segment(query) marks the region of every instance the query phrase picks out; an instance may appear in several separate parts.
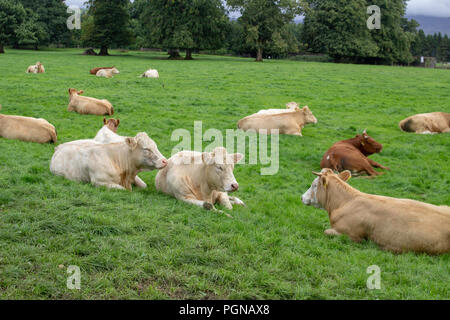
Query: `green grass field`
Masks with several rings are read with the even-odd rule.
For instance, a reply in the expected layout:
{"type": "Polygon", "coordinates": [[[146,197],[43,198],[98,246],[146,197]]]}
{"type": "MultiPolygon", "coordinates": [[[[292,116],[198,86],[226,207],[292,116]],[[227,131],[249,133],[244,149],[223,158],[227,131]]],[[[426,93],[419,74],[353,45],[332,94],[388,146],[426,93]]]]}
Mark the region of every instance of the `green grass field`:
{"type": "Polygon", "coordinates": [[[49,165],[55,146],[0,139],[0,299],[402,299],[448,299],[450,278],[449,254],[438,256],[407,254],[397,255],[382,251],[372,242],[354,243],[346,237],[327,237],[323,232],[329,225],[327,212],[303,205],[300,198],[314,180],[311,170],[318,170],[322,154],[336,141],[352,137],[366,128],[372,137],[383,144],[384,150],[371,158],[392,169],[376,179],[353,178],[348,183],[362,191],[396,197],[404,197],[441,205],[450,205],[450,135],[415,135],[401,132],[398,127],[399,120],[416,113],[450,110],[450,72],[446,70],[271,60],[256,64],[251,59],[211,56],[194,56],[195,61],[167,61],[161,53],[115,52],[109,57],[92,57],[80,55],[81,50],[31,51],[8,50],[0,59],[0,103],[3,107],[1,113],[45,118],[57,127],[59,143],[93,137],[101,127],[103,117],[82,115],[67,112],[69,87],[85,90],[85,95],[110,100],[121,123],[118,133],[126,136],[145,130],[156,142],[166,158],[177,143],[170,140],[172,132],[179,127],[193,131],[194,120],[203,120],[203,130],[235,128],[237,120],[260,109],[281,108],[290,100],[309,106],[318,120],[318,124],[305,126],[302,137],[280,136],[280,170],[275,176],[260,176],[260,165],[237,165],[234,173],[241,187],[236,194],[248,207],[234,207],[232,219],[185,204],[157,192],[154,186],[155,171],[139,174],[149,186],[147,190],[115,191],[69,181],[50,174],[49,165]],[[81,268],[81,290],[66,289],[66,267],[74,264],[81,268]],[[381,268],[381,290],[366,289],[367,269],[372,264],[381,268]],[[89,75],[90,68],[114,65],[122,72],[112,79],[99,78],[89,75]],[[40,75],[25,74],[26,68],[37,61],[44,63],[47,73],[40,75]],[[162,79],[139,79],[139,75],[150,67],[158,69],[162,79]]]}

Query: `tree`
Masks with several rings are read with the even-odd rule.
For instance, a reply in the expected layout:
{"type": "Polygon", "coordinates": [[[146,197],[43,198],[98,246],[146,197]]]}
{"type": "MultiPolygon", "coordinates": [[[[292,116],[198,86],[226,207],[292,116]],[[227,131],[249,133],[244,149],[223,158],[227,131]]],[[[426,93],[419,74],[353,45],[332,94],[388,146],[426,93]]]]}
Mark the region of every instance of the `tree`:
{"type": "Polygon", "coordinates": [[[25,20],[26,14],[25,10],[21,4],[14,1],[8,0],[0,0],[0,53],[4,53],[4,45],[13,43],[17,40],[15,31],[23,22],[25,20]]]}
{"type": "Polygon", "coordinates": [[[143,11],[140,17],[146,36],[148,42],[163,48],[168,49],[170,58],[176,58],[178,54],[178,49],[184,49],[186,52],[186,59],[192,59],[192,51],[203,49],[217,49],[223,45],[225,37],[225,29],[228,22],[223,5],[221,0],[193,0],[189,1],[179,0],[147,0],[143,7],[143,11]]]}
{"type": "Polygon", "coordinates": [[[34,23],[38,25],[33,27],[33,28],[40,31],[40,37],[36,40],[41,44],[60,44],[64,42],[67,43],[71,37],[70,30],[68,30],[66,22],[70,15],[67,11],[67,6],[63,0],[20,0],[25,9],[29,9],[36,18],[34,23]]]}
{"type": "Polygon", "coordinates": [[[237,20],[242,24],[245,37],[245,43],[254,50],[256,50],[256,61],[263,61],[263,54],[264,50],[270,47],[287,47],[281,35],[284,26],[293,20],[296,15],[302,12],[303,3],[295,0],[228,0],[227,3],[232,9],[237,10],[241,13],[241,17],[237,20]]]}
{"type": "Polygon", "coordinates": [[[16,46],[24,46],[32,45],[36,51],[38,49],[38,45],[48,36],[41,24],[37,22],[38,17],[27,9],[28,14],[28,18],[18,27],[17,27],[15,31],[17,39],[16,46]]]}
{"type": "Polygon", "coordinates": [[[438,61],[445,62],[449,61],[450,51],[450,44],[449,39],[447,35],[444,35],[444,37],[442,37],[439,45],[437,49],[437,52],[436,57],[438,61]]]}
{"type": "Polygon", "coordinates": [[[130,44],[131,35],[128,6],[130,2],[129,0],[88,0],[89,9],[89,13],[93,18],[92,33],[86,34],[88,38],[87,40],[100,47],[100,51],[99,55],[108,55],[108,49],[112,46],[118,46],[130,44]]]}

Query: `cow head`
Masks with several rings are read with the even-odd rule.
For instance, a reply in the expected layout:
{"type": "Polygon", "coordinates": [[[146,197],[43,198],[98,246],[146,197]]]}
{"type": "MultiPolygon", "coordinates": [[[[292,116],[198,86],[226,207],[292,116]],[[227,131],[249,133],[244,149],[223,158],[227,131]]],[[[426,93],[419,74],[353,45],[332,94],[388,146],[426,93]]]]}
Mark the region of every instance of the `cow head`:
{"type": "Polygon", "coordinates": [[[316,119],[311,111],[308,106],[306,106],[301,109],[302,113],[303,111],[305,122],[305,124],[312,123],[317,123],[317,119],[316,119]]]}
{"type": "Polygon", "coordinates": [[[299,104],[295,102],[290,102],[286,104],[286,109],[292,110],[296,110],[299,109],[299,104]]]}
{"type": "Polygon", "coordinates": [[[222,147],[216,147],[212,153],[203,152],[202,157],[203,162],[206,166],[206,177],[208,185],[212,190],[217,190],[223,192],[233,192],[238,190],[239,186],[233,173],[234,167],[243,157],[243,155],[239,153],[233,154],[228,154],[226,149],[222,147]]]}
{"type": "Polygon", "coordinates": [[[313,182],[311,186],[302,196],[302,202],[306,205],[313,206],[320,209],[324,209],[327,199],[327,191],[330,181],[335,178],[338,178],[345,182],[350,179],[351,175],[350,171],[346,170],[336,175],[332,170],[328,168],[324,168],[320,173],[313,172],[313,174],[318,176],[313,182]]]}
{"type": "Polygon", "coordinates": [[[382,145],[366,134],[368,133],[364,129],[363,134],[355,136],[359,142],[359,148],[362,153],[367,156],[372,154],[381,152],[382,148],[382,145]]]}
{"type": "Polygon", "coordinates": [[[119,74],[120,73],[118,69],[114,67],[112,68],[111,69],[112,74],[119,74]]]}
{"type": "Polygon", "coordinates": [[[132,153],[132,157],[138,169],[147,170],[162,169],[167,166],[168,161],[159,151],[156,144],[145,132],[142,132],[137,134],[135,138],[126,138],[126,143],[129,147],[132,153]]]}
{"type": "Polygon", "coordinates": [[[112,132],[116,133],[119,125],[120,121],[119,119],[113,119],[113,118],[106,120],[108,119],[104,118],[103,122],[105,126],[107,126],[112,132]]]}
{"type": "Polygon", "coordinates": [[[75,95],[80,95],[84,93],[84,91],[82,90],[78,91],[77,89],[73,88],[69,88],[68,91],[70,96],[75,95]]]}

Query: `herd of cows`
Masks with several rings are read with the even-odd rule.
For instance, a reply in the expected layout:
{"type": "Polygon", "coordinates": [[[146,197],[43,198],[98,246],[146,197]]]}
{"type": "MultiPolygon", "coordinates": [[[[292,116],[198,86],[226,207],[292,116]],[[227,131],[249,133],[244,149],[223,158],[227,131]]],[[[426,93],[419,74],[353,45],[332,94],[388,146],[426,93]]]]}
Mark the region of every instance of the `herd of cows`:
{"type": "MultiPolygon", "coordinates": [[[[57,146],[50,163],[50,172],[70,180],[84,182],[109,188],[132,190],[133,185],[139,188],[147,188],[146,183],[138,177],[140,171],[159,170],[155,180],[156,189],[180,200],[206,209],[221,212],[213,206],[217,203],[231,210],[233,205],[245,205],[243,201],[227,194],[238,190],[239,186],[233,173],[234,167],[244,156],[238,153],[231,154],[221,146],[210,152],[180,151],[167,160],[160,152],[156,144],[144,131],[133,137],[124,137],[117,134],[120,120],[103,118],[103,126],[93,139],[76,140],[57,146]]],[[[365,131],[350,139],[337,142],[325,153],[320,164],[322,171],[313,173],[318,176],[302,198],[303,203],[328,211],[331,228],[324,232],[328,235],[348,235],[353,241],[372,240],[383,249],[398,253],[409,251],[437,254],[450,252],[450,207],[433,205],[413,200],[394,198],[363,193],[349,185],[346,181],[353,175],[366,174],[371,177],[381,174],[372,168],[390,169],[367,157],[382,150],[382,145],[369,136],[365,131]]],[[[318,123],[308,106],[301,108],[296,102],[289,102],[284,109],[261,110],[238,121],[238,128],[245,131],[252,130],[275,134],[301,135],[302,128],[309,123],[318,123]]],[[[0,114],[0,137],[38,143],[57,142],[56,128],[46,120],[27,117],[0,114]]],[[[401,121],[399,125],[401,130],[419,133],[439,133],[450,132],[450,113],[436,112],[415,115],[401,121]]],[[[115,110],[109,101],[82,96],[83,92],[70,88],[68,110],[82,114],[113,115],[115,110]]],[[[91,69],[90,74],[109,78],[120,72],[114,67],[91,69]]],[[[45,73],[44,66],[39,62],[27,69],[27,73],[45,73]]],[[[140,77],[159,78],[158,71],[150,68],[140,77]]]]}

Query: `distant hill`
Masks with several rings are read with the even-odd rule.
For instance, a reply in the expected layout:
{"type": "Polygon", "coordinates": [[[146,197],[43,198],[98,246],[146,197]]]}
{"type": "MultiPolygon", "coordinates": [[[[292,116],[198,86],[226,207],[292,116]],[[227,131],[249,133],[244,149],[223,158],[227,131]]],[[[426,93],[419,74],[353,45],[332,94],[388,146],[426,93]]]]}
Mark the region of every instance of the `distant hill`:
{"type": "Polygon", "coordinates": [[[407,18],[409,19],[413,19],[419,22],[421,26],[417,29],[423,29],[426,35],[427,34],[431,34],[441,32],[441,34],[446,34],[450,37],[450,17],[444,18],[440,17],[422,16],[413,16],[408,15],[407,18]]]}

